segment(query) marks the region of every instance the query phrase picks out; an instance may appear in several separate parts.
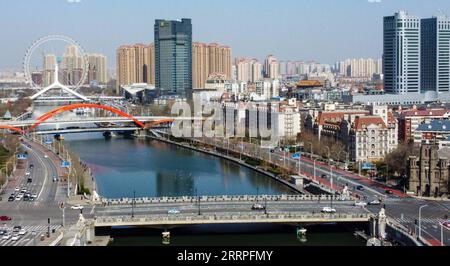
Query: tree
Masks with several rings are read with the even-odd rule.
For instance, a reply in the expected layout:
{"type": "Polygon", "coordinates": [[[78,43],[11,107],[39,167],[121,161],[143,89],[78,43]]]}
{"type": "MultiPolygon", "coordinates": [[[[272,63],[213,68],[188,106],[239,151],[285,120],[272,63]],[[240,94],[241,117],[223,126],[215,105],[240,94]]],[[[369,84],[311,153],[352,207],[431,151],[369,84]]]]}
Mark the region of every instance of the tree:
{"type": "Polygon", "coordinates": [[[406,173],[407,165],[407,161],[410,156],[417,156],[419,153],[419,148],[415,146],[411,141],[407,143],[402,143],[398,145],[397,149],[386,155],[384,162],[389,169],[389,173],[393,173],[398,175],[402,175],[406,173]]]}

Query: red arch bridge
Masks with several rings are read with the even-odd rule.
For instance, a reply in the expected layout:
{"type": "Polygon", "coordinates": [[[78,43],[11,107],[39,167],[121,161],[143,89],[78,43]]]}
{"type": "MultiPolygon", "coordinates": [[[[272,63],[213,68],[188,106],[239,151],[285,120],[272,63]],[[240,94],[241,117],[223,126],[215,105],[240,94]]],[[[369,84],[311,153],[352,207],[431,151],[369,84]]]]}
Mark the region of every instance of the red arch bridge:
{"type": "MultiPolygon", "coordinates": [[[[12,132],[20,134],[36,133],[39,126],[64,125],[96,124],[97,128],[91,127],[68,127],[64,129],[57,129],[58,132],[71,133],[97,131],[108,131],[126,129],[130,130],[149,129],[157,127],[166,127],[179,120],[198,120],[198,118],[182,117],[143,116],[134,116],[124,112],[116,108],[109,106],[97,104],[83,103],[58,107],[46,113],[35,119],[19,121],[8,121],[0,122],[0,130],[12,132]],[[84,109],[86,108],[106,111],[116,116],[100,117],[78,117],[64,120],[54,118],[63,113],[78,109],[84,109]],[[107,124],[107,127],[97,126],[102,124],[107,124]],[[122,124],[118,126],[111,126],[111,124],[122,124]]],[[[56,133],[56,130],[48,130],[48,133],[56,133]]]]}

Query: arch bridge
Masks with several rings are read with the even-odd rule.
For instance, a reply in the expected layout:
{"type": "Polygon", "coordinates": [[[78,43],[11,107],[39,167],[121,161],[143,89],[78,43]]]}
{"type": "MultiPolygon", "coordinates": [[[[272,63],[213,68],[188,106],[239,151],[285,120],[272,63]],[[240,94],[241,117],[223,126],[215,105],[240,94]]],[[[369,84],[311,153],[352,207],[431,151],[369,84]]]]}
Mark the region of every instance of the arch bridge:
{"type": "MultiPolygon", "coordinates": [[[[179,117],[168,117],[146,116],[134,116],[113,107],[99,104],[83,103],[79,103],[58,107],[48,112],[35,119],[16,121],[6,121],[2,123],[0,121],[0,129],[7,130],[21,134],[25,134],[35,132],[38,127],[42,125],[55,125],[86,124],[109,123],[132,123],[134,124],[133,128],[142,129],[148,129],[160,126],[167,126],[179,120],[195,120],[201,118],[179,117]],[[77,117],[76,119],[58,120],[52,119],[63,113],[82,108],[88,108],[106,111],[116,115],[112,117],[77,117]]],[[[83,132],[83,128],[92,131],[92,127],[80,127],[79,130],[73,133],[83,132]]],[[[129,128],[124,126],[115,126],[115,128],[129,128]]]]}

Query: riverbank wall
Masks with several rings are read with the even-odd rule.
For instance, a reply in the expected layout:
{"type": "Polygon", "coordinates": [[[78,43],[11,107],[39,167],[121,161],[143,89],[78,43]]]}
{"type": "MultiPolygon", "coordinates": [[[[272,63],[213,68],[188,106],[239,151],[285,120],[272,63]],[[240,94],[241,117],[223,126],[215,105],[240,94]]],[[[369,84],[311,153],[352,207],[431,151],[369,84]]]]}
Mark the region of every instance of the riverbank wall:
{"type": "Polygon", "coordinates": [[[146,138],[149,139],[155,140],[174,145],[198,152],[199,152],[217,157],[233,162],[267,176],[284,185],[288,187],[297,193],[304,194],[311,194],[302,188],[291,183],[278,177],[272,173],[266,171],[256,166],[251,165],[242,160],[216,152],[206,149],[202,149],[181,143],[162,138],[157,137],[149,135],[146,135],[146,138]]]}

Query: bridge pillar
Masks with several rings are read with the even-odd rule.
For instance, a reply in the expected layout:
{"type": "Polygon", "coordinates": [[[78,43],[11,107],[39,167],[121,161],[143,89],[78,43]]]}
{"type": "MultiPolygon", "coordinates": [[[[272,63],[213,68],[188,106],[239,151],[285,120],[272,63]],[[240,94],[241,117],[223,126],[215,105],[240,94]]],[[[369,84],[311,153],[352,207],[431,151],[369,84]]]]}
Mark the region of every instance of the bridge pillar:
{"type": "Polygon", "coordinates": [[[147,134],[147,130],[143,129],[138,129],[140,130],[136,130],[134,135],[138,138],[146,138],[147,134]]]}
{"type": "Polygon", "coordinates": [[[383,207],[380,211],[380,212],[378,215],[378,236],[383,239],[387,238],[386,237],[386,217],[385,210],[383,207]]]}
{"type": "Polygon", "coordinates": [[[166,231],[162,233],[162,242],[164,245],[168,245],[170,244],[171,236],[169,231],[166,231]]]}
{"type": "Polygon", "coordinates": [[[88,244],[94,242],[95,240],[95,227],[92,221],[85,226],[87,227],[85,231],[85,237],[86,241],[88,244]]]}

